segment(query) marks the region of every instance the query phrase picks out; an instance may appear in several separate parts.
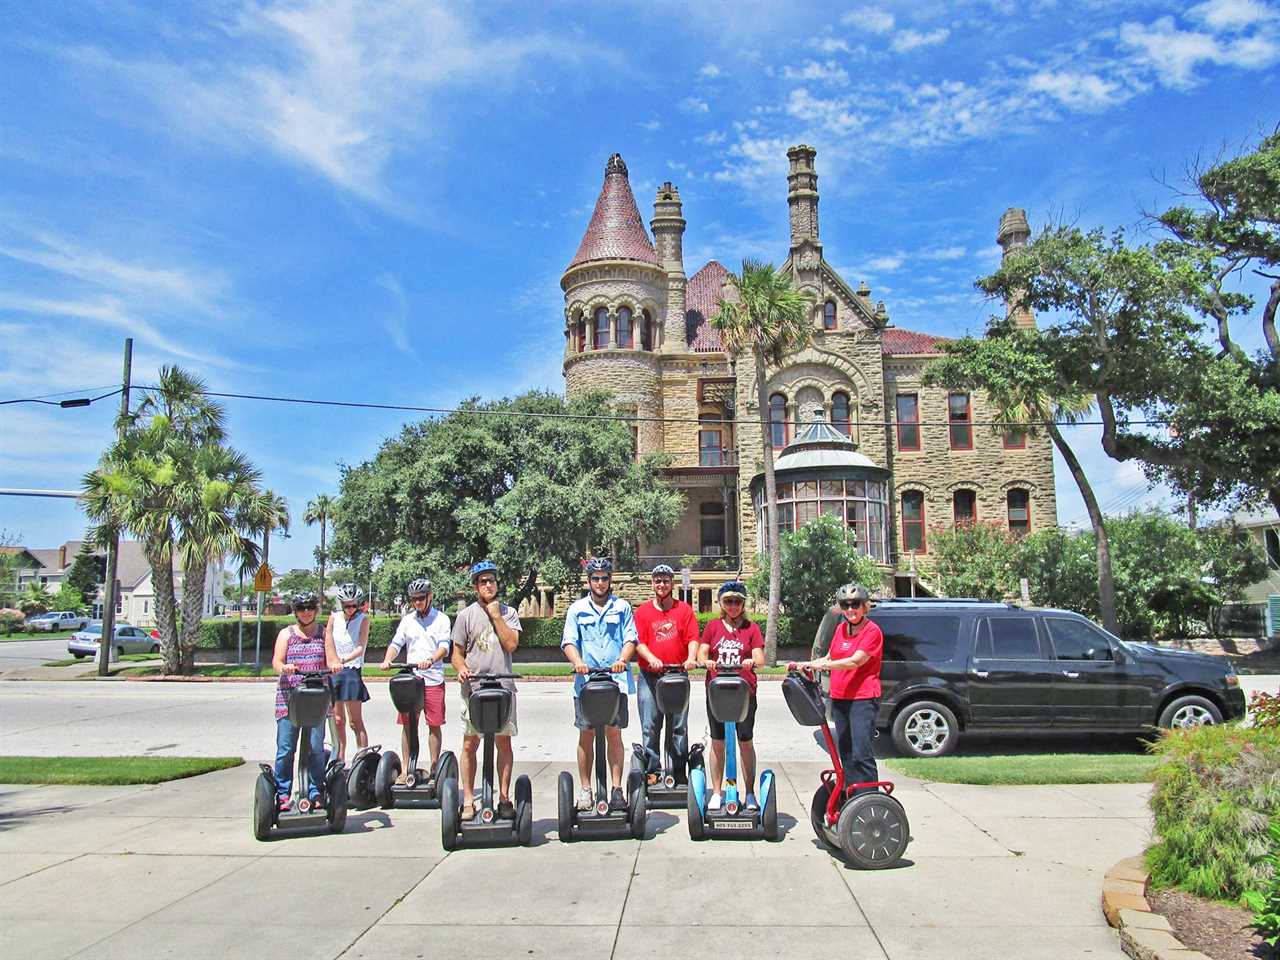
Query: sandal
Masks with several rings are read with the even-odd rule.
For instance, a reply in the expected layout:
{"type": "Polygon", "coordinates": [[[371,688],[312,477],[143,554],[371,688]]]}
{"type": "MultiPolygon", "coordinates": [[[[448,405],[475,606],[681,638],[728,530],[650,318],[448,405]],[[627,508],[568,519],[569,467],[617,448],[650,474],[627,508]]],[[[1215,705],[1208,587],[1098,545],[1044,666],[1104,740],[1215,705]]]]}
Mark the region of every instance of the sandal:
{"type": "Polygon", "coordinates": [[[651,773],[653,772],[647,774],[646,779],[646,784],[649,786],[654,786],[659,783],[660,777],[658,773],[651,773]]]}
{"type": "Polygon", "coordinates": [[[476,814],[475,804],[472,802],[463,805],[460,816],[463,821],[469,821],[474,819],[476,814]]]}

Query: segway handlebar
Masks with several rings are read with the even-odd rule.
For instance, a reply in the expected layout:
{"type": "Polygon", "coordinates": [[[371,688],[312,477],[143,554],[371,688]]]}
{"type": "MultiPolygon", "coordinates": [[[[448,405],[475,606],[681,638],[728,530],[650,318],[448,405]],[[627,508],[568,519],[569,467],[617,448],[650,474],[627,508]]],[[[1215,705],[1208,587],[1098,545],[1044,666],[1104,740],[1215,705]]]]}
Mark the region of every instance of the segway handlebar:
{"type": "Polygon", "coordinates": [[[469,675],[467,679],[471,682],[510,679],[515,680],[524,679],[524,675],[510,673],[476,672],[469,675]]]}

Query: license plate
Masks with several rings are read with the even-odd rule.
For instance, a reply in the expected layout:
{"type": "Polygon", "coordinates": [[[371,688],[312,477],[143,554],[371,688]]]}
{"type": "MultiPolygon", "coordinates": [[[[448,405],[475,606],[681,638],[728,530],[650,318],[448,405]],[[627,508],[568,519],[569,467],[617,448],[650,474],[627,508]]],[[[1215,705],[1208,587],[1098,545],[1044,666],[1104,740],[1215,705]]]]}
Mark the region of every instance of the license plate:
{"type": "Polygon", "coordinates": [[[731,820],[710,820],[709,825],[712,829],[723,830],[730,830],[749,831],[753,829],[755,825],[751,820],[741,819],[733,819],[731,820]]]}

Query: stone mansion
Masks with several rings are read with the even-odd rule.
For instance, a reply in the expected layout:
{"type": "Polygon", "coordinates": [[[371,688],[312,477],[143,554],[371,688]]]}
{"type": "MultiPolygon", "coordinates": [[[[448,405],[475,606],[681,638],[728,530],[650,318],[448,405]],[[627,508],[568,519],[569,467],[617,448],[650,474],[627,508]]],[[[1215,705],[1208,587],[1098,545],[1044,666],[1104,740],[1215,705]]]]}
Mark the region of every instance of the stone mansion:
{"type": "MultiPolygon", "coordinates": [[[[894,327],[884,302],[874,302],[865,282],[853,288],[831,267],[820,241],[815,150],[802,144],[788,150],[789,245],[782,267],[812,302],[812,340],[767,374],[768,417],[759,412],[754,371],[726,356],[713,323],[729,271],[714,259],[688,276],[681,251],[685,227],[679,190],[669,182],[658,188],[648,233],[630,188],[627,167],[617,153],[606,164],[604,183],[582,241],[563,275],[565,329],[564,375],[569,396],[594,388],[610,389],[622,409],[636,415],[637,453],[662,452],[672,460],[667,476],[688,498],[683,518],[663,543],[641,544],[643,571],[661,560],[694,569],[690,599],[701,609],[711,609],[714,585],[736,570],[749,571],[767,542],[760,429],[767,418],[774,448],[779,494],[777,530],[792,530],[823,513],[839,517],[858,546],[884,566],[884,590],[901,595],[930,594],[930,531],[940,524],[995,521],[1021,533],[1056,524],[1053,458],[1048,437],[993,432],[985,397],[922,386],[923,367],[940,352],[944,338],[894,327]]],[[[1000,218],[997,239],[1007,253],[1030,237],[1025,213],[1012,207],[1000,218]]],[[[1034,325],[1031,314],[1021,313],[1015,322],[1034,325]]]]}

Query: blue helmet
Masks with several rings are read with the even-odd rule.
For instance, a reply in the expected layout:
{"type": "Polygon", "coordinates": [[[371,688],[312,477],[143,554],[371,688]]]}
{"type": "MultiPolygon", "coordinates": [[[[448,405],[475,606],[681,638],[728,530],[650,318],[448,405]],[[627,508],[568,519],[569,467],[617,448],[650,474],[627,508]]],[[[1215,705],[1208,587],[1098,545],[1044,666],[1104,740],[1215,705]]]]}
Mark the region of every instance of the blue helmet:
{"type": "Polygon", "coordinates": [[[665,563],[660,563],[652,569],[651,574],[652,577],[656,577],[661,575],[674,576],[674,569],[669,565],[665,563]]]}
{"type": "Polygon", "coordinates": [[[595,572],[612,573],[613,567],[611,560],[606,557],[593,557],[586,562],[585,569],[588,574],[595,572]]]}
{"type": "Polygon", "coordinates": [[[747,598],[747,588],[745,583],[739,580],[732,580],[724,583],[718,590],[718,600],[728,596],[740,597],[745,601],[747,598]]]}
{"type": "Polygon", "coordinates": [[[489,560],[483,560],[472,565],[470,569],[470,578],[473,583],[481,574],[490,572],[494,573],[496,578],[497,569],[496,564],[489,560]]]}

